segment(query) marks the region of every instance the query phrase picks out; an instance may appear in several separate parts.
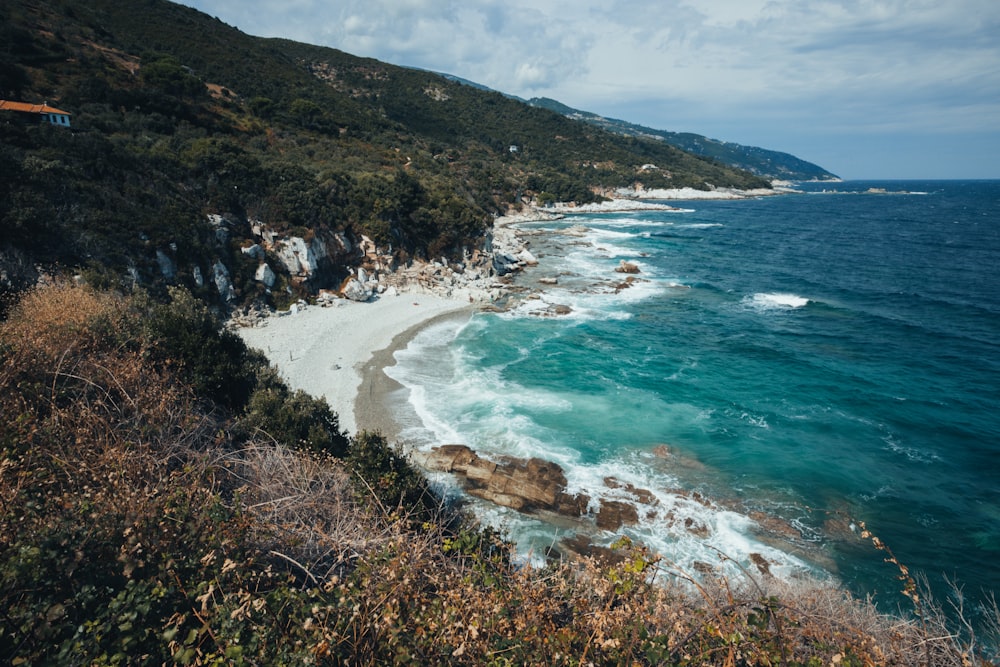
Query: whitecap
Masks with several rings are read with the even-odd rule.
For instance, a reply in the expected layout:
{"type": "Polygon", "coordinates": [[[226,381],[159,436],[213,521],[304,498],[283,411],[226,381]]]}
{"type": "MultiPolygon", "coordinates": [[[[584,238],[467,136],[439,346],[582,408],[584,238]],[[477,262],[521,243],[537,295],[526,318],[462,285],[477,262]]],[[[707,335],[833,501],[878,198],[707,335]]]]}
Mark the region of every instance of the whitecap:
{"type": "Polygon", "coordinates": [[[811,300],[805,297],[790,293],[756,293],[751,296],[744,299],[745,304],[759,310],[786,309],[794,309],[801,308],[809,304],[811,300]]]}

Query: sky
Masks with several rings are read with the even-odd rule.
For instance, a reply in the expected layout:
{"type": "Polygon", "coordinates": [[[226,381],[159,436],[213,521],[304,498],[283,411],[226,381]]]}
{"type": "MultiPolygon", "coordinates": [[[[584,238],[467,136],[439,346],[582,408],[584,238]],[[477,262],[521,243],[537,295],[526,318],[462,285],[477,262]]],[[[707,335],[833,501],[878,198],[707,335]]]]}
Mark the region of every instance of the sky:
{"type": "Polygon", "coordinates": [[[448,73],[521,98],[548,97],[578,109],[663,130],[693,132],[715,139],[788,152],[847,179],[1000,178],[1000,0],[181,0],[251,35],[289,38],[395,64],[448,73]]]}

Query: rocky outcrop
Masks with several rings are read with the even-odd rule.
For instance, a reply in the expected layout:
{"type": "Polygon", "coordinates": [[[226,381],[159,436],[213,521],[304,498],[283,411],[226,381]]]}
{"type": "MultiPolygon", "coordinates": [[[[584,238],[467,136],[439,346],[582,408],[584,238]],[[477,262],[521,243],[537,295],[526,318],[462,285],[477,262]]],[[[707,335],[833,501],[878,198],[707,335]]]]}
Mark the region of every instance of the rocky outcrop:
{"type": "Polygon", "coordinates": [[[596,523],[597,527],[603,530],[616,531],[625,525],[635,525],[638,521],[638,510],[634,504],[622,501],[610,500],[602,500],[600,506],[596,519],[596,523]]]}
{"type": "Polygon", "coordinates": [[[445,445],[415,455],[415,459],[427,469],[453,474],[467,493],[471,496],[528,514],[555,515],[578,522],[582,529],[617,531],[626,526],[636,525],[640,519],[640,512],[649,515],[658,503],[653,492],[610,478],[605,479],[606,490],[622,491],[620,499],[605,498],[599,499],[596,515],[591,509],[591,497],[584,494],[571,494],[567,492],[567,480],[561,467],[556,463],[536,458],[499,457],[496,461],[482,457],[465,445],[445,445]]]}
{"type": "Polygon", "coordinates": [[[463,445],[446,445],[435,448],[422,458],[421,464],[430,469],[455,474],[469,495],[526,513],[550,512],[577,518],[586,508],[590,498],[583,496],[566,494],[566,476],[558,464],[537,458],[523,459],[512,457],[502,457],[495,461],[480,457],[468,447],[463,445]]]}
{"type": "Polygon", "coordinates": [[[176,276],[177,270],[176,266],[172,258],[165,253],[162,249],[156,249],[156,257],[160,270],[162,276],[168,281],[173,281],[176,276]]]}
{"type": "Polygon", "coordinates": [[[276,244],[275,253],[290,275],[309,278],[318,270],[321,259],[325,259],[328,255],[326,246],[317,235],[307,242],[303,237],[292,236],[279,240],[276,244]]]}

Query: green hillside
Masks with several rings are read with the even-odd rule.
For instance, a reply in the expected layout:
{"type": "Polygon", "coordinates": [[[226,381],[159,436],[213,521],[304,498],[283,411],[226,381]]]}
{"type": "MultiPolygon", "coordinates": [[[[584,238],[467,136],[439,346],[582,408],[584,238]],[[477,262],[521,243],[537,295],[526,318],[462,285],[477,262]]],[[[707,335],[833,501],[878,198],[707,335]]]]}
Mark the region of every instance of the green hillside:
{"type": "Polygon", "coordinates": [[[209,302],[220,298],[207,278],[220,264],[231,277],[236,303],[295,295],[338,283],[348,265],[357,262],[356,244],[363,234],[404,261],[412,257],[457,257],[482,245],[492,216],[533,197],[584,202],[596,200],[600,189],[634,184],[643,164],[655,163],[662,169],[641,175],[647,187],[763,186],[762,179],[653,141],[622,137],[506,97],[425,72],[360,58],[333,49],[249,36],[198,11],[161,0],[137,2],[12,0],[0,6],[0,98],[52,105],[72,113],[72,130],[16,122],[9,113],[0,119],[0,262],[5,290],[35,282],[39,265],[82,271],[92,283],[117,286],[139,284],[160,293],[169,282],[184,285],[209,302]],[[279,234],[344,239],[343,252],[323,265],[320,275],[304,286],[278,268],[278,285],[269,293],[251,280],[254,265],[239,250],[254,242],[260,224],[279,234]]]}
{"type": "Polygon", "coordinates": [[[533,98],[528,102],[535,106],[551,110],[570,118],[577,119],[612,132],[627,136],[660,140],[690,153],[712,159],[734,168],[745,170],[767,179],[803,181],[816,180],[838,180],[837,176],[817,165],[790,154],[758,147],[717,140],[693,133],[659,130],[571,108],[557,101],[546,98],[533,98]]]}

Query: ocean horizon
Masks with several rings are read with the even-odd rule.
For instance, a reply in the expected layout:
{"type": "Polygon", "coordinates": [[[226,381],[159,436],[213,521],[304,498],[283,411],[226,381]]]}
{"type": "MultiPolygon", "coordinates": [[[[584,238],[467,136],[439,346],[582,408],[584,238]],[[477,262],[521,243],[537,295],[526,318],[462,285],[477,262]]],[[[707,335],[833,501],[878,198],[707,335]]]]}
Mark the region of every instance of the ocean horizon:
{"type": "MultiPolygon", "coordinates": [[[[539,263],[517,276],[517,284],[540,291],[507,313],[478,313],[467,322],[441,321],[418,334],[385,371],[405,388],[396,416],[404,443],[418,449],[459,442],[486,456],[538,457],[558,463],[566,472],[570,491],[605,500],[636,500],[629,488],[652,492],[636,523],[616,531],[588,531],[594,544],[609,544],[622,534],[643,543],[682,571],[742,572],[760,555],[778,577],[827,579],[891,608],[905,607],[897,571],[860,531],[862,521],[911,572],[924,574],[937,594],[947,596],[953,581],[975,602],[1000,583],[1000,404],[1000,181],[855,181],[802,183],[797,193],[755,199],[669,202],[683,209],[576,215],[519,225],[539,263]],[[624,260],[639,268],[630,286],[616,270],[624,260]]],[[[480,520],[504,530],[526,560],[536,560],[578,531],[477,501],[473,506],[480,520]]],[[[447,493],[458,491],[444,475],[434,478],[447,493]]]]}

